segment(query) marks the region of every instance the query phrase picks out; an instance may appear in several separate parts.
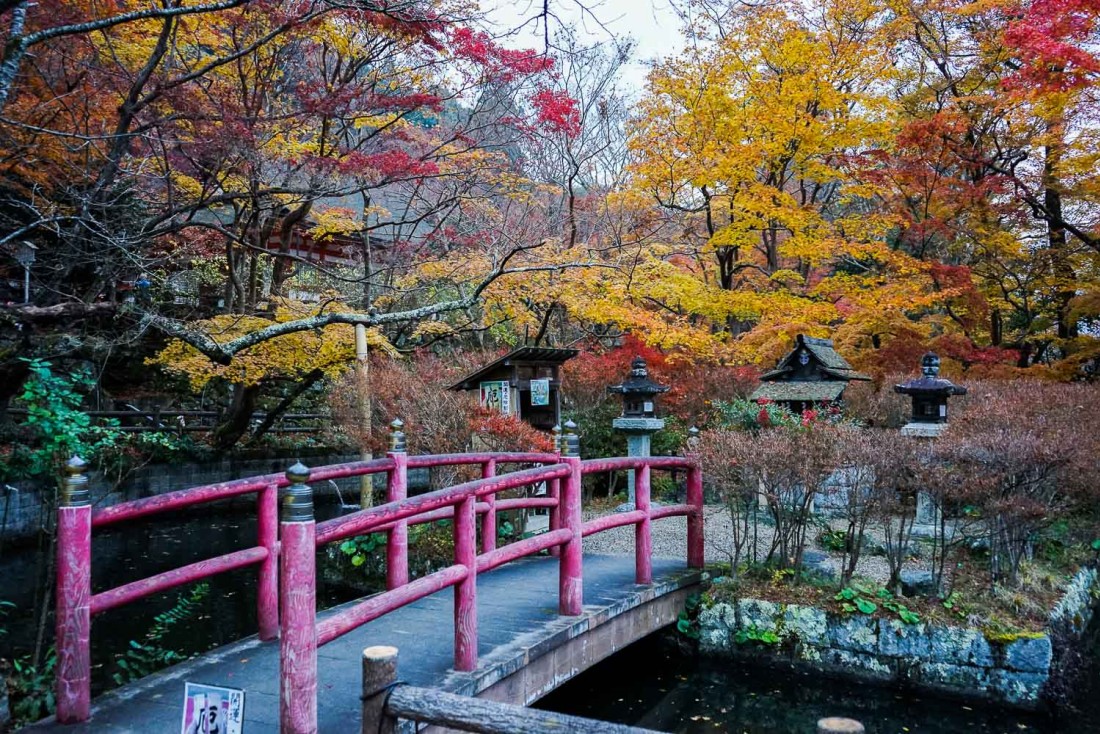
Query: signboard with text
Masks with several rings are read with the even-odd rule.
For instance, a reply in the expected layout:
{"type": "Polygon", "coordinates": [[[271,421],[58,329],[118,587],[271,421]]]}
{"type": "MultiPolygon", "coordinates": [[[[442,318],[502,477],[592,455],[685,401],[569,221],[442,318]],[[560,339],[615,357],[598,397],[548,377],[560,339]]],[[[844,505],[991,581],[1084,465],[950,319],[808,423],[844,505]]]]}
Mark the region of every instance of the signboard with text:
{"type": "Polygon", "coordinates": [[[180,734],[243,734],[244,691],[239,689],[186,682],[182,729],[180,734]]]}
{"type": "Polygon", "coordinates": [[[550,388],[548,379],[534,379],[530,381],[531,406],[549,406],[549,396],[550,388]]]}
{"type": "Polygon", "coordinates": [[[499,412],[504,415],[511,415],[510,384],[506,381],[485,381],[480,383],[480,403],[482,407],[499,412]]]}

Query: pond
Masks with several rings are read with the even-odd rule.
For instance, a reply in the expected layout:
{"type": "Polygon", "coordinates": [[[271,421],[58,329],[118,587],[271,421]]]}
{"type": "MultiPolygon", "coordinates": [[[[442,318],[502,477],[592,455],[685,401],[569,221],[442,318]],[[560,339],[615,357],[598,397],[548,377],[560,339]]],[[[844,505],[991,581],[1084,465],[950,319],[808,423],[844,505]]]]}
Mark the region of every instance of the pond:
{"type": "MultiPolygon", "coordinates": [[[[869,734],[929,733],[942,734],[1007,733],[1062,734],[1100,731],[1100,710],[1084,711],[1061,723],[1048,715],[1017,712],[996,705],[899,691],[794,671],[788,667],[770,668],[754,667],[731,661],[700,659],[680,645],[671,632],[648,637],[590,669],[536,704],[539,708],[681,734],[725,732],[740,734],[813,734],[818,718],[840,715],[861,721],[869,734]]],[[[1085,702],[1096,697],[1084,695],[1085,702]]]]}

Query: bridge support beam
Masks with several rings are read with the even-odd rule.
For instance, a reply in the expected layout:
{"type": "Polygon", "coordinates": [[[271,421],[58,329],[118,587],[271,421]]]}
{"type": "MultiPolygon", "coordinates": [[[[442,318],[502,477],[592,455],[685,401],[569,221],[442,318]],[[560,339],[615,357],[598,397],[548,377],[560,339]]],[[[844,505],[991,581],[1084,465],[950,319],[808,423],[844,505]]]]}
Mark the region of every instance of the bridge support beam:
{"type": "Polygon", "coordinates": [[[307,484],[310,470],[298,462],[285,473],[291,485],[286,490],[282,505],[283,515],[280,523],[282,572],[280,580],[281,622],[280,650],[280,734],[316,734],[318,730],[317,707],[317,642],[316,613],[316,533],[311,489],[307,484]]]}
{"type": "Polygon", "coordinates": [[[56,641],[57,657],[56,680],[56,715],[59,722],[68,724],[86,721],[90,715],[91,688],[90,682],[91,562],[91,507],[88,480],[84,475],[85,463],[75,455],[67,464],[62,496],[58,510],[56,550],[56,641]]]}

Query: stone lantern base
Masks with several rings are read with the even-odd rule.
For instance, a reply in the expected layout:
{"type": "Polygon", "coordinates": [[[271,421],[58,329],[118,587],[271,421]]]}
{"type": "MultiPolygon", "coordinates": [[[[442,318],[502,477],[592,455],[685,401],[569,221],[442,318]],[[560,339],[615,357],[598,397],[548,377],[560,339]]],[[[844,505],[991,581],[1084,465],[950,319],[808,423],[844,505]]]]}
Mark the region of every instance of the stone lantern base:
{"type": "MultiPolygon", "coordinates": [[[[613,420],[613,428],[626,434],[627,442],[627,456],[632,457],[647,457],[651,455],[651,435],[664,427],[665,421],[659,418],[637,417],[620,417],[613,420]]],[[[628,500],[615,509],[619,512],[631,511],[635,509],[635,472],[631,469],[628,473],[628,500]]]]}
{"type": "Polygon", "coordinates": [[[911,422],[901,428],[900,433],[903,436],[931,438],[935,438],[941,436],[947,427],[946,423],[911,422]]]}

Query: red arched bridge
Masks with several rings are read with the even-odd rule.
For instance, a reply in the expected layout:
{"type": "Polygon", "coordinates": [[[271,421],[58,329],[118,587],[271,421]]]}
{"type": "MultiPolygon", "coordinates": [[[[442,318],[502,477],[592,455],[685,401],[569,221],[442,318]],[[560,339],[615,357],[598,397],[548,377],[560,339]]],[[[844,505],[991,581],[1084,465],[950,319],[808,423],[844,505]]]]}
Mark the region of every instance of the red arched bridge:
{"type": "Polygon", "coordinates": [[[525,705],[611,652],[672,621],[703,567],[702,475],[694,459],[675,457],[634,457],[580,460],[576,433],[569,429],[557,453],[484,453],[408,456],[397,420],[386,458],[307,469],[298,463],[288,471],[173,492],[93,510],[81,461],[71,461],[58,515],[56,721],[40,725],[77,724],[67,731],[179,731],[182,676],[205,676],[204,683],[245,688],[248,730],[295,734],[354,729],[345,712],[359,706],[358,661],[364,642],[401,646],[403,661],[413,661],[412,682],[525,705]],[[92,616],[155,593],[249,565],[258,568],[258,637],[211,652],[195,661],[99,698],[93,711],[90,682],[92,616]],[[256,545],[93,594],[91,572],[93,529],[248,494],[257,495],[258,528],[256,545]],[[316,548],[367,533],[386,533],[387,591],[319,614],[316,610],[316,548]],[[309,482],[385,473],[387,480],[387,503],[316,523],[309,482]],[[636,509],[584,522],[581,505],[583,475],[624,470],[636,472],[636,509]],[[440,570],[410,581],[407,558],[409,525],[452,519],[455,562],[440,570]],[[409,468],[479,465],[482,478],[407,498],[409,468]],[[652,559],[651,522],[676,515],[687,517],[686,564],[652,559]],[[548,531],[497,547],[497,512],[545,507],[550,514],[548,531]],[[635,526],[635,557],[583,556],[583,537],[627,524],[635,526]],[[652,470],[687,470],[686,503],[656,507],[649,502],[652,470]],[[544,484],[546,494],[503,499],[501,492],[544,484]],[[453,586],[453,609],[447,609],[434,594],[453,586]],[[497,473],[504,464],[536,464],[534,468],[497,473]],[[453,622],[453,660],[445,636],[453,622]]]}

